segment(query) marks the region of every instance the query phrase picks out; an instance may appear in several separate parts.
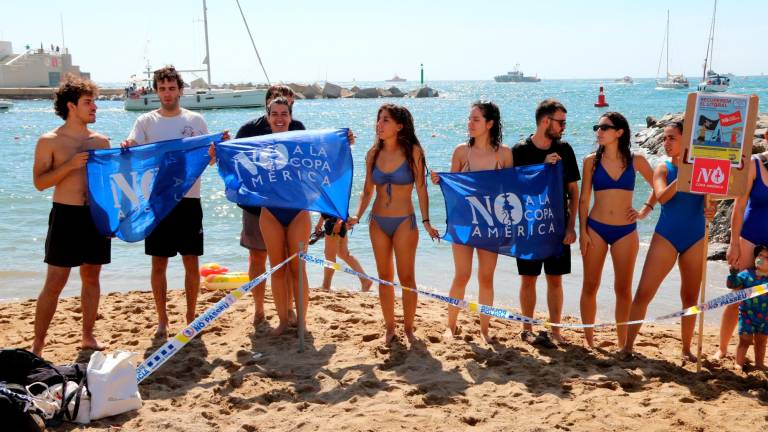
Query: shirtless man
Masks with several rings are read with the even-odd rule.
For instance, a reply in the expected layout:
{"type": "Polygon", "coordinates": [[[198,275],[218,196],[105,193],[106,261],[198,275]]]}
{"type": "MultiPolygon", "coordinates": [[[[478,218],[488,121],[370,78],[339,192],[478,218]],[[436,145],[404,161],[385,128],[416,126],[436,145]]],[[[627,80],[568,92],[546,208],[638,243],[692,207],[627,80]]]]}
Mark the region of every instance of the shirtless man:
{"type": "Polygon", "coordinates": [[[34,329],[35,333],[32,351],[40,356],[44,346],[46,333],[57,308],[58,298],[68,279],[72,267],[81,267],[82,348],[101,350],[105,348],[96,339],[93,333],[100,296],[100,285],[99,278],[101,265],[109,263],[111,258],[110,238],[99,234],[92,220],[87,201],[87,183],[85,166],[89,155],[88,150],[109,148],[109,139],[88,129],[88,124],[95,122],[97,108],[95,101],[98,91],[97,86],[90,81],[68,76],[54,95],[54,106],[56,114],[66,121],[63,125],[41,136],[36,144],[33,172],[34,186],[41,191],[54,187],[53,201],[45,247],[45,261],[48,265],[46,279],[36,305],[34,329]]]}

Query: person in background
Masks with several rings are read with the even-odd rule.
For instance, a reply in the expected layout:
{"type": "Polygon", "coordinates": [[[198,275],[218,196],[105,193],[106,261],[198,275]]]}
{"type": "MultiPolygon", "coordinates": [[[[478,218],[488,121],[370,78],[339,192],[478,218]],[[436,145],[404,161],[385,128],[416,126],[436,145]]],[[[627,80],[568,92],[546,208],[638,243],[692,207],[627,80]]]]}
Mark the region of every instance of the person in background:
{"type": "MultiPolygon", "coordinates": [[[[321,214],[315,227],[315,233],[322,233],[325,239],[324,248],[325,259],[331,261],[336,262],[337,256],[346,262],[355,271],[365,274],[365,271],[359,262],[350,252],[348,246],[348,233],[345,221],[333,216],[321,214]]],[[[332,279],[335,270],[328,268],[324,268],[324,272],[322,285],[322,289],[330,292],[332,279]]],[[[363,292],[368,292],[373,283],[370,279],[360,278],[363,292]]]]}

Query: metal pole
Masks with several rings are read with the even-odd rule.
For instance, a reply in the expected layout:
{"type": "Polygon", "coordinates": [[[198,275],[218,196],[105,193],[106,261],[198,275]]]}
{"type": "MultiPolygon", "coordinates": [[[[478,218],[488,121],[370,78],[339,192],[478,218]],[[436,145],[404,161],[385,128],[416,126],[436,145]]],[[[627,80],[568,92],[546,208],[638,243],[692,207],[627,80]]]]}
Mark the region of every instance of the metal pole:
{"type": "MultiPolygon", "coordinates": [[[[298,331],[299,341],[299,353],[304,353],[305,331],[304,306],[304,291],[305,287],[303,286],[304,262],[300,257],[297,257],[298,261],[298,296],[297,301],[298,323],[299,327],[298,331]]],[[[298,248],[300,252],[304,252],[304,243],[299,241],[298,248]]]]}
{"type": "Polygon", "coordinates": [[[421,64],[420,82],[422,87],[424,86],[424,71],[423,64],[421,64]]]}
{"type": "Polygon", "coordinates": [[[206,51],[206,64],[207,72],[208,86],[210,89],[211,83],[211,73],[210,62],[209,43],[208,34],[207,15],[207,11],[206,0],[203,0],[204,24],[205,37],[206,51]]]}
{"type": "MultiPolygon", "coordinates": [[[[705,231],[703,257],[702,279],[701,283],[699,303],[704,303],[706,298],[707,270],[708,247],[709,235],[709,228],[710,224],[708,220],[705,223],[705,231]]],[[[697,373],[701,371],[701,367],[703,342],[704,320],[704,312],[702,311],[699,315],[698,337],[697,350],[697,362],[696,369],[697,373]]],[[[707,193],[704,200],[705,208],[709,206],[710,198],[707,193]]]]}

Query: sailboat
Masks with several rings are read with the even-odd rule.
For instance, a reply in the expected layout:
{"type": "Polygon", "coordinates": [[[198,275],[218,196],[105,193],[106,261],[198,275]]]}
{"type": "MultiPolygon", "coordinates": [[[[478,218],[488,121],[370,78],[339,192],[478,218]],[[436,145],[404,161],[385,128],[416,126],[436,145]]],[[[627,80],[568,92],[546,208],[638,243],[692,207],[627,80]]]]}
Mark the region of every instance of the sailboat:
{"type": "Polygon", "coordinates": [[[717,0],[715,0],[707,48],[707,52],[705,57],[702,82],[698,86],[698,91],[709,92],[725,92],[729,87],[730,83],[730,79],[728,76],[719,74],[712,70],[714,39],[715,22],[717,6],[717,0]]]}
{"type": "MultiPolygon", "coordinates": [[[[185,108],[194,110],[228,108],[241,108],[262,107],[265,103],[266,89],[237,90],[225,89],[208,89],[186,89],[180,99],[180,105],[185,108]]],[[[128,111],[140,111],[157,109],[161,106],[159,96],[152,90],[151,68],[147,64],[146,73],[147,77],[143,80],[134,80],[126,90],[124,102],[124,109],[128,111]],[[137,82],[144,84],[141,87],[137,86],[137,82]]],[[[197,70],[179,70],[179,72],[207,72],[208,86],[211,82],[211,74],[208,35],[207,14],[206,0],[203,1],[206,57],[203,62],[207,69],[197,70]]]]}
{"type": "Polygon", "coordinates": [[[689,83],[686,77],[682,74],[670,74],[669,69],[669,10],[667,10],[667,20],[664,41],[665,45],[662,46],[662,50],[659,61],[659,65],[657,69],[657,78],[659,73],[663,54],[666,52],[666,80],[657,80],[657,88],[666,89],[680,89],[689,87],[689,83]]]}

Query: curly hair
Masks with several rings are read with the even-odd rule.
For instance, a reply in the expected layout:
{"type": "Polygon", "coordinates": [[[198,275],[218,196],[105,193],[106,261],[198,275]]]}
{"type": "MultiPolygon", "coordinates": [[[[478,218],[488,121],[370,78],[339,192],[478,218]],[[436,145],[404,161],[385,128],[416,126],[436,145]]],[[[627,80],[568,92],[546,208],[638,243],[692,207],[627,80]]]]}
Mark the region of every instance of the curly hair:
{"type": "MultiPolygon", "coordinates": [[[[623,130],[623,134],[618,139],[618,149],[624,163],[624,168],[629,167],[633,160],[631,149],[630,134],[630,128],[628,122],[624,116],[620,113],[611,111],[603,114],[600,118],[606,118],[610,120],[617,130],[623,130]]],[[[592,167],[594,171],[600,162],[605,150],[605,146],[599,146],[595,153],[595,159],[592,167]]]]}
{"type": "Polygon", "coordinates": [[[66,121],[69,113],[69,109],[67,105],[70,102],[77,105],[80,98],[84,96],[90,96],[95,97],[98,93],[98,86],[90,80],[80,78],[68,73],[54,94],[54,109],[56,114],[66,121]]]}
{"type": "MultiPolygon", "coordinates": [[[[422,153],[421,159],[419,163],[426,168],[425,156],[424,151],[415,133],[413,117],[406,107],[388,103],[380,107],[377,114],[377,122],[383,111],[387,112],[397,124],[403,126],[401,130],[397,133],[397,142],[403,152],[415,178],[417,178],[417,163],[414,159],[413,154],[414,148],[420,148],[422,153]]],[[[384,144],[383,140],[379,139],[375,144],[374,152],[372,158],[371,171],[375,166],[378,156],[384,144]]]]}
{"type": "Polygon", "coordinates": [[[165,81],[176,81],[177,85],[180,90],[184,88],[184,82],[180,74],[173,65],[168,65],[160,69],[154,71],[153,82],[153,87],[156,92],[158,86],[158,82],[165,81]]]}
{"type": "MultiPolygon", "coordinates": [[[[489,132],[490,134],[490,143],[493,149],[497,151],[502,143],[503,137],[503,127],[499,108],[495,103],[478,101],[472,104],[470,108],[478,108],[486,121],[493,121],[494,123],[489,132]]],[[[469,137],[468,141],[469,147],[473,146],[475,141],[473,137],[469,137]]]]}

